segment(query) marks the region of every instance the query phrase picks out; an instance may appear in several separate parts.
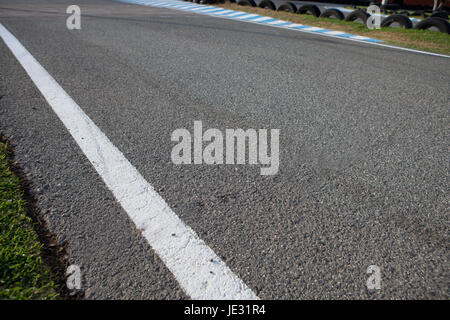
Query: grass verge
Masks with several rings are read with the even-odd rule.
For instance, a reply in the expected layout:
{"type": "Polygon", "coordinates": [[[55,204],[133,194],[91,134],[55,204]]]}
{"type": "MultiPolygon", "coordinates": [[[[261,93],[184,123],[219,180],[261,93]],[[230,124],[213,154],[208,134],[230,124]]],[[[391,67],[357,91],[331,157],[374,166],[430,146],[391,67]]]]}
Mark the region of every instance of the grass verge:
{"type": "Polygon", "coordinates": [[[42,245],[39,241],[35,223],[27,216],[25,209],[27,205],[24,199],[24,194],[18,177],[12,172],[8,160],[9,154],[6,142],[0,141],[0,260],[0,299],[18,299],[22,300],[37,299],[47,300],[59,298],[57,280],[56,276],[42,261],[42,245]]]}
{"type": "Polygon", "coordinates": [[[301,24],[329,29],[382,40],[387,44],[442,54],[450,55],[450,35],[443,33],[434,31],[410,29],[392,28],[387,27],[385,28],[371,30],[361,23],[341,21],[336,19],[328,18],[318,18],[305,14],[297,14],[285,12],[280,12],[256,7],[240,6],[234,3],[226,3],[222,4],[215,4],[214,6],[262,15],[301,24]]]}

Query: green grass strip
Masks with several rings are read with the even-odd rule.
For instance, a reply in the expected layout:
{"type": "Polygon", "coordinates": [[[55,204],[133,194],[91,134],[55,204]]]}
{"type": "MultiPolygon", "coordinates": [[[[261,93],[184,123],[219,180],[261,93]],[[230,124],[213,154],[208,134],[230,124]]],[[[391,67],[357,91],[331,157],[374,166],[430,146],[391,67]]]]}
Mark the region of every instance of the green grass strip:
{"type": "Polygon", "coordinates": [[[0,178],[0,299],[28,300],[33,299],[41,299],[45,300],[58,298],[56,279],[48,267],[43,264],[41,257],[41,252],[42,246],[38,240],[38,236],[34,228],[34,224],[30,218],[26,215],[25,209],[26,205],[18,178],[11,170],[8,161],[7,144],[0,142],[0,165],[1,169],[0,178]]]}

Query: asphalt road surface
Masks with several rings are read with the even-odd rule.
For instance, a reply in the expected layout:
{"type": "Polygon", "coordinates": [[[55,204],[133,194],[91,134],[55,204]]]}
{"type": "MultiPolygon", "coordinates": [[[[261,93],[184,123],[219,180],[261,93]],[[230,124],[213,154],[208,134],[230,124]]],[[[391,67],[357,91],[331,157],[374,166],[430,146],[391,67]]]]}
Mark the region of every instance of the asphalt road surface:
{"type": "MultiPolygon", "coordinates": [[[[449,131],[450,60],[445,58],[191,13],[102,0],[52,1],[0,0],[0,23],[11,32],[91,119],[178,215],[260,299],[449,298],[449,131]],[[280,129],[280,171],[274,176],[262,176],[258,165],[176,165],[171,162],[172,132],[180,127],[192,130],[197,119],[205,128],[280,129]],[[81,9],[81,30],[66,29],[66,7],[77,3],[81,9]],[[381,290],[369,290],[366,285],[368,265],[381,267],[381,290]]],[[[15,147],[15,159],[24,170],[40,213],[60,243],[68,247],[69,263],[81,266],[86,299],[185,299],[190,297],[139,231],[4,42],[0,40],[0,129],[15,147]]]]}

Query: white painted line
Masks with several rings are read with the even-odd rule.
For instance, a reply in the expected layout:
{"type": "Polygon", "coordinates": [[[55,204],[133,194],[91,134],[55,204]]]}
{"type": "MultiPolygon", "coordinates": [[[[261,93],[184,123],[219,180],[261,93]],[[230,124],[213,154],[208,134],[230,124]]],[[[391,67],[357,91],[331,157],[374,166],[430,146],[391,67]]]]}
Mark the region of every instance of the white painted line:
{"type": "MultiPolygon", "coordinates": [[[[435,53],[423,51],[412,49],[394,46],[381,43],[370,43],[370,44],[378,46],[385,47],[393,49],[411,52],[428,55],[442,57],[446,58],[450,58],[450,56],[442,54],[435,53]]],[[[353,40],[354,39],[348,38],[349,40],[353,40]]],[[[363,42],[366,43],[368,42],[363,42]]]]}
{"type": "Polygon", "coordinates": [[[198,236],[190,227],[186,226],[152,187],[76,103],[40,64],[0,22],[0,36],[25,70],[53,110],[58,116],[112,193],[154,250],[174,275],[185,292],[193,299],[259,299],[256,295],[252,292],[198,236]]]}

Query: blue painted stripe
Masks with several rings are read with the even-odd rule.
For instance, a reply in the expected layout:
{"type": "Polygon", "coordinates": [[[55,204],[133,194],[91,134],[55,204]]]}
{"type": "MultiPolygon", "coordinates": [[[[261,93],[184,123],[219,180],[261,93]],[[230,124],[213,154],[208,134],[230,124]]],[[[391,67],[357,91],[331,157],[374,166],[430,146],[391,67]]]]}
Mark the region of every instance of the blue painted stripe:
{"type": "Polygon", "coordinates": [[[262,18],[262,16],[258,16],[254,17],[250,17],[242,19],[239,20],[246,20],[250,21],[258,18],[262,18]]]}
{"type": "Polygon", "coordinates": [[[214,12],[214,14],[224,13],[225,12],[229,13],[231,12],[227,12],[230,10],[226,9],[222,9],[221,11],[214,12]]]}
{"type": "MultiPolygon", "coordinates": [[[[244,15],[248,15],[249,14],[245,12],[241,12],[243,13],[237,14],[232,16],[232,18],[240,17],[244,15]]],[[[239,11],[235,11],[235,12],[228,14],[228,16],[232,14],[234,14],[238,12],[239,11]]]]}
{"type": "Polygon", "coordinates": [[[223,12],[227,10],[220,8],[217,9],[212,11],[207,12],[210,13],[223,12]]]}
{"type": "Polygon", "coordinates": [[[283,22],[285,23],[275,24],[270,24],[273,26],[284,26],[292,24],[291,22],[283,22]]]}
{"type": "Polygon", "coordinates": [[[307,26],[304,25],[300,26],[296,26],[292,27],[294,29],[298,29],[299,30],[307,28],[310,28],[310,26],[307,26]]]}
{"type": "Polygon", "coordinates": [[[335,36],[343,37],[346,38],[353,37],[354,35],[346,33],[342,33],[344,34],[336,34],[335,36]]]}
{"type": "Polygon", "coordinates": [[[266,23],[274,21],[276,21],[276,19],[268,17],[265,18],[268,18],[262,21],[257,21],[261,23],[266,23]]]}
{"type": "Polygon", "coordinates": [[[198,10],[198,12],[208,12],[208,13],[216,11],[222,10],[224,9],[218,8],[208,8],[204,9],[198,10]]]}
{"type": "Polygon", "coordinates": [[[323,29],[321,30],[316,30],[312,32],[322,33],[332,31],[327,29],[323,29]]]}
{"type": "Polygon", "coordinates": [[[367,39],[362,40],[364,41],[376,43],[379,43],[383,41],[381,40],[369,38],[367,39]]]}

